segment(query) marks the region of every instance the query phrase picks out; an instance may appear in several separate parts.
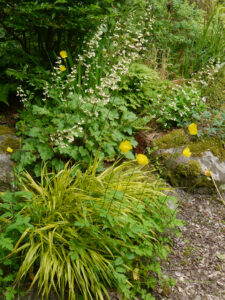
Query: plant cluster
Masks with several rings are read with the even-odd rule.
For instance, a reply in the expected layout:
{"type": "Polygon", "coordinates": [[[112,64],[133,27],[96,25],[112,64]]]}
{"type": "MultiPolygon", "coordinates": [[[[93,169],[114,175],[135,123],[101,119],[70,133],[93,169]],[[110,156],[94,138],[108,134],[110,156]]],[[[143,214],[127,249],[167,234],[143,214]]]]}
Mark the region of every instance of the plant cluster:
{"type": "Polygon", "coordinates": [[[158,93],[155,100],[149,110],[156,118],[156,121],[164,127],[170,128],[175,126],[180,127],[191,120],[195,120],[195,115],[202,112],[206,110],[207,106],[204,102],[204,97],[201,96],[201,92],[192,82],[188,85],[184,84],[182,85],[174,84],[165,86],[161,93],[158,93]]]}
{"type": "Polygon", "coordinates": [[[33,104],[30,114],[25,113],[22,115],[23,119],[17,125],[18,132],[25,133],[27,138],[23,141],[23,146],[13,157],[19,162],[18,169],[22,171],[24,167],[29,168],[36,164],[34,171],[38,177],[40,175],[41,161],[51,162],[51,165],[58,170],[63,166],[63,160],[71,158],[76,161],[80,161],[87,165],[91,157],[96,155],[100,150],[102,158],[113,158],[118,153],[116,149],[120,141],[129,137],[133,145],[137,144],[132,136],[133,130],[132,122],[137,118],[135,114],[128,111],[126,107],[122,102],[120,98],[111,98],[109,104],[105,107],[99,105],[93,113],[93,104],[82,102],[78,94],[73,94],[64,102],[59,103],[53,106],[53,101],[49,107],[40,107],[33,104]]]}
{"type": "Polygon", "coordinates": [[[1,296],[5,296],[5,299],[8,300],[14,299],[14,297],[17,292],[13,285],[15,278],[16,272],[18,271],[21,261],[19,257],[15,258],[9,257],[9,253],[10,254],[21,236],[27,228],[32,228],[34,227],[30,224],[31,216],[23,217],[22,213],[21,213],[23,209],[29,205],[28,199],[31,199],[32,194],[28,192],[24,191],[14,192],[15,193],[8,192],[0,194],[0,249],[0,292],[1,296]]]}
{"type": "Polygon", "coordinates": [[[105,0],[100,0],[97,4],[95,0],[75,1],[71,2],[65,1],[43,0],[39,1],[30,0],[17,3],[10,1],[0,0],[1,21],[1,25],[7,37],[17,42],[24,52],[29,55],[43,56],[46,60],[52,58],[54,52],[58,52],[61,47],[71,48],[75,47],[78,40],[82,41],[86,32],[91,29],[95,29],[106,16],[110,17],[118,12],[118,4],[125,1],[105,0]],[[117,9],[113,9],[112,5],[117,6],[117,9]]]}
{"type": "Polygon", "coordinates": [[[225,108],[224,108],[219,111],[220,110],[215,110],[211,111],[207,110],[202,113],[195,116],[196,119],[199,120],[199,126],[200,124],[201,128],[199,131],[199,137],[215,137],[215,136],[223,141],[225,138],[225,108]]]}
{"type": "MultiPolygon", "coordinates": [[[[175,199],[164,194],[165,187],[163,183],[156,180],[149,171],[143,171],[142,167],[135,165],[132,161],[114,165],[99,174],[96,173],[97,161],[93,161],[85,172],[81,172],[77,165],[71,167],[67,164],[62,171],[55,173],[48,173],[46,168],[43,169],[40,183],[36,182],[27,172],[22,180],[24,189],[31,197],[29,203],[19,211],[20,219],[32,224],[24,228],[21,236],[15,246],[11,256],[22,255],[22,261],[17,274],[17,280],[25,279],[28,274],[32,271],[32,287],[36,282],[43,296],[47,298],[52,287],[62,299],[76,299],[80,294],[85,299],[103,299],[104,295],[109,300],[107,288],[116,288],[123,293],[125,299],[135,299],[138,294],[142,294],[142,299],[152,299],[151,290],[156,284],[156,276],[162,283],[171,281],[163,278],[160,265],[158,259],[165,259],[170,249],[170,239],[164,235],[165,231],[173,233],[177,225],[183,224],[175,216],[175,211],[171,210],[167,205],[168,200],[175,199]]],[[[124,151],[126,145],[120,145],[124,151]]],[[[9,219],[9,224],[14,221],[9,219]]]]}
{"type": "Polygon", "coordinates": [[[196,73],[194,73],[192,74],[193,78],[193,82],[200,84],[202,87],[206,87],[215,82],[217,78],[220,73],[223,73],[223,69],[225,64],[223,61],[222,63],[220,59],[211,58],[205,66],[196,73]]]}
{"type": "Polygon", "coordinates": [[[207,105],[212,109],[219,109],[223,106],[225,99],[224,87],[225,83],[225,61],[221,61],[220,59],[212,59],[214,58],[210,59],[207,65],[206,65],[196,73],[194,74],[193,75],[192,81],[195,82],[202,91],[203,96],[204,95],[207,105]]]}
{"type": "Polygon", "coordinates": [[[157,123],[166,128],[170,128],[176,126],[181,127],[191,120],[197,120],[196,116],[205,111],[207,107],[205,103],[205,99],[202,95],[197,83],[191,81],[187,83],[178,84],[175,82],[167,80],[162,80],[156,71],[142,64],[135,63],[131,65],[129,70],[120,83],[120,90],[119,94],[128,108],[132,108],[135,112],[138,111],[143,112],[143,108],[145,109],[144,113],[150,117],[155,118],[157,123]]]}
{"type": "MultiPolygon", "coordinates": [[[[7,84],[4,88],[4,94],[0,92],[0,102],[3,102],[2,98],[4,95],[4,103],[8,103],[5,92],[9,84],[17,84],[18,80],[31,78],[38,81],[43,78],[42,74],[45,68],[49,69],[52,66],[58,52],[63,48],[70,49],[73,55],[78,53],[85,37],[90,36],[104,19],[108,19],[113,20],[117,15],[121,13],[121,4],[124,4],[125,0],[101,0],[96,2],[95,0],[73,1],[66,1],[42,0],[40,1],[28,0],[18,3],[11,1],[0,0],[0,71],[1,77],[5,79],[0,84],[7,84]],[[42,70],[42,73],[38,71],[42,70]]],[[[12,90],[15,95],[16,87],[11,85],[10,91],[12,90]]]]}
{"type": "Polygon", "coordinates": [[[152,27],[151,6],[145,5],[145,13],[141,15],[135,14],[136,10],[131,10],[127,21],[118,20],[112,29],[105,24],[101,24],[92,38],[86,42],[83,54],[78,56],[77,61],[73,64],[65,51],[60,52],[61,54],[52,73],[51,82],[47,82],[43,89],[43,95],[39,103],[33,103],[34,94],[28,91],[24,92],[21,86],[17,90],[26,109],[21,113],[21,120],[17,125],[18,132],[26,137],[21,150],[13,156],[19,163],[19,170],[35,166],[35,174],[40,175],[41,160],[48,161],[58,170],[62,167],[61,157],[82,161],[87,164],[91,156],[95,156],[98,150],[101,154],[101,158],[113,158],[117,152],[117,146],[122,139],[129,138],[133,145],[135,145],[135,139],[131,137],[135,129],[136,114],[127,107],[123,100],[118,94],[120,81],[127,73],[131,63],[142,57],[145,51],[148,40],[145,36],[145,32],[149,33],[152,27]]]}
{"type": "Polygon", "coordinates": [[[49,80],[46,68],[52,67],[57,55],[62,48],[67,49],[73,57],[81,54],[84,41],[88,41],[100,23],[108,24],[110,30],[115,31],[106,44],[105,52],[113,58],[121,54],[114,50],[113,45],[121,45],[122,41],[126,41],[127,50],[132,49],[136,36],[132,37],[128,31],[121,35],[116,32],[118,24],[124,29],[130,21],[130,11],[135,8],[135,23],[131,24],[129,30],[143,32],[143,21],[150,22],[152,26],[145,31],[144,38],[148,35],[148,42],[145,46],[149,53],[145,57],[146,62],[154,60],[154,67],[169,69],[170,76],[182,74],[188,78],[192,72],[196,72],[203,66],[207,64],[210,58],[219,58],[224,61],[224,42],[223,5],[217,5],[211,10],[210,15],[187,1],[182,0],[170,1],[144,0],[132,1],[128,0],[118,1],[107,0],[95,1],[76,1],[72,3],[65,1],[52,1],[46,0],[38,1],[25,1],[18,5],[11,1],[0,0],[1,11],[0,36],[1,43],[0,50],[0,73],[5,79],[1,84],[7,85],[0,90],[1,96],[0,101],[7,103],[8,92],[15,91],[15,81],[22,80],[35,81],[34,85],[43,86],[43,80],[49,80]],[[151,6],[151,13],[146,17],[143,12],[147,7],[151,6]]]}
{"type": "Polygon", "coordinates": [[[148,107],[153,101],[157,96],[157,95],[163,87],[163,82],[156,71],[150,68],[143,64],[135,63],[130,66],[128,73],[122,79],[119,86],[119,95],[123,100],[127,107],[131,108],[135,111],[143,111],[143,107],[148,107]]]}
{"type": "Polygon", "coordinates": [[[155,51],[151,51],[149,55],[149,60],[158,66],[159,69],[166,68],[170,77],[182,75],[188,79],[192,73],[197,71],[206,65],[211,58],[219,58],[224,61],[224,48],[225,42],[224,35],[224,7],[220,5],[214,5],[210,11],[199,9],[196,4],[189,1],[178,0],[172,1],[162,0],[164,1],[151,0],[154,17],[153,34],[151,37],[152,44],[154,47],[155,51]]]}

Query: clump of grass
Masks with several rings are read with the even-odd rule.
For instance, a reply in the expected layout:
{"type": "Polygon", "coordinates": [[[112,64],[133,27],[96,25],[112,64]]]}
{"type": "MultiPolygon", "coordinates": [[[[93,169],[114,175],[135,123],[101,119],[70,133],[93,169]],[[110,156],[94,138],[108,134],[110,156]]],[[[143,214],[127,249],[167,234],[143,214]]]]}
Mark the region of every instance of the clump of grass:
{"type": "MultiPolygon", "coordinates": [[[[180,225],[174,214],[165,204],[169,198],[163,194],[165,187],[160,182],[156,181],[149,171],[144,171],[132,161],[114,165],[98,175],[96,171],[98,164],[95,160],[89,167],[86,172],[81,172],[77,165],[71,167],[67,164],[58,174],[48,173],[45,167],[42,171],[41,182],[36,182],[27,172],[22,180],[25,190],[32,193],[32,199],[30,204],[19,212],[24,216],[30,216],[33,228],[27,228],[21,236],[16,245],[12,254],[22,253],[24,259],[17,275],[17,281],[24,279],[33,269],[33,279],[31,287],[37,282],[39,290],[46,300],[52,288],[63,299],[76,300],[79,294],[85,299],[109,299],[107,287],[116,288],[124,294],[125,299],[136,299],[135,295],[141,290],[135,288],[137,278],[131,275],[135,267],[138,278],[142,278],[142,272],[146,273],[146,268],[153,271],[162,278],[161,270],[156,258],[165,258],[168,252],[168,240],[165,236],[165,232],[169,229],[174,229],[176,224],[180,225]],[[147,259],[147,267],[142,264],[147,259]]],[[[153,287],[154,280],[145,276],[145,280],[151,280],[148,286],[153,287]]]]}

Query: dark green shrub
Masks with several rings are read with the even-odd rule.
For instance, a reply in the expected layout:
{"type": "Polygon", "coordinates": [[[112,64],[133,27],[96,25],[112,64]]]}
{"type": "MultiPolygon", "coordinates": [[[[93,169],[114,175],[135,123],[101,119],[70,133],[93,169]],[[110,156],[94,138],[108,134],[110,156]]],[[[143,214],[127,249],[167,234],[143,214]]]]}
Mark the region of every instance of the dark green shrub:
{"type": "Polygon", "coordinates": [[[93,0],[75,1],[63,1],[47,0],[33,1],[27,0],[19,3],[14,1],[8,1],[0,0],[0,25],[6,34],[5,38],[15,41],[28,56],[33,55],[39,58],[43,57],[46,60],[54,58],[54,53],[59,53],[60,49],[65,48],[75,49],[90,30],[93,30],[107,16],[114,13],[112,6],[122,1],[105,0],[97,1],[93,0]]]}
{"type": "MultiPolygon", "coordinates": [[[[43,74],[44,69],[50,69],[57,55],[61,49],[70,49],[74,56],[80,52],[84,38],[91,35],[99,24],[103,21],[107,23],[108,18],[112,18],[120,12],[120,6],[125,1],[113,0],[99,0],[101,1],[89,0],[80,1],[42,0],[36,1],[32,0],[18,1],[11,1],[0,0],[0,76],[4,79],[0,82],[7,85],[2,89],[0,89],[0,102],[7,103],[7,99],[8,83],[14,83],[18,84],[18,81],[35,78],[41,80],[46,78],[43,74]],[[5,71],[9,69],[7,76],[5,71]]],[[[15,87],[13,90],[15,95],[15,87]]]]}

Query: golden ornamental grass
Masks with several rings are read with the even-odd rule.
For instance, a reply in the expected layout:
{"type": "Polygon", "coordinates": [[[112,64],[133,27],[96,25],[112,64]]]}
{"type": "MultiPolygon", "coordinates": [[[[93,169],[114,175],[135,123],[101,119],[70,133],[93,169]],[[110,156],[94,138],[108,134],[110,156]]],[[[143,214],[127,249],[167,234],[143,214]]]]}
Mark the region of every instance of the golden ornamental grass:
{"type": "MultiPolygon", "coordinates": [[[[12,254],[20,253],[25,257],[17,275],[17,281],[26,277],[31,269],[35,270],[31,288],[36,282],[43,297],[47,298],[52,288],[64,299],[76,300],[78,293],[82,294],[85,300],[103,300],[105,296],[109,299],[106,287],[111,287],[115,285],[114,270],[112,262],[120,254],[119,249],[127,246],[127,242],[118,236],[119,229],[123,230],[127,223],[128,217],[137,223],[144,222],[143,217],[135,212],[137,208],[148,210],[151,214],[151,209],[145,206],[142,199],[147,197],[151,200],[153,205],[157,206],[157,196],[162,195],[163,187],[154,180],[150,172],[143,172],[142,168],[132,162],[126,162],[119,165],[114,165],[100,174],[96,174],[97,162],[95,161],[86,172],[81,172],[78,166],[69,167],[68,163],[63,170],[56,174],[48,173],[45,167],[42,171],[41,182],[36,182],[27,172],[24,177],[23,184],[25,189],[33,193],[31,206],[22,210],[21,214],[31,216],[33,228],[27,228],[17,243],[12,254]],[[117,220],[116,227],[111,226],[111,233],[107,234],[106,226],[102,219],[117,220]],[[114,196],[110,198],[109,194],[113,192],[114,196]]],[[[141,242],[152,240],[153,242],[157,240],[157,236],[153,229],[147,232],[139,233],[138,237],[141,242]]],[[[132,237],[126,236],[127,241],[131,241],[132,237]]]]}

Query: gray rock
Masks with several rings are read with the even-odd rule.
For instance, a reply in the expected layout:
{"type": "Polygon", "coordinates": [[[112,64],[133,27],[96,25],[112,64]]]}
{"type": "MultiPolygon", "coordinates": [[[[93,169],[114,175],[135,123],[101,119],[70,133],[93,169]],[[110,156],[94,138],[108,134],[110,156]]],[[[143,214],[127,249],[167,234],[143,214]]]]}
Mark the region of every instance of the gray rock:
{"type": "Polygon", "coordinates": [[[11,159],[10,160],[10,155],[5,153],[1,153],[3,154],[0,154],[0,191],[2,192],[6,190],[11,188],[11,185],[13,177],[12,171],[13,163],[11,159]]]}
{"type": "Polygon", "coordinates": [[[191,158],[194,160],[199,161],[200,164],[203,171],[204,172],[207,170],[211,170],[211,172],[213,179],[223,184],[225,183],[225,161],[221,161],[209,151],[206,151],[202,153],[202,157],[191,158]]]}
{"type": "MultiPolygon", "coordinates": [[[[0,138],[0,192],[3,192],[8,189],[11,189],[12,187],[13,174],[12,170],[13,166],[13,162],[11,159],[10,153],[6,152],[5,149],[6,146],[3,146],[5,142],[8,139],[16,145],[17,143],[18,145],[18,139],[17,137],[13,135],[13,133],[9,128],[5,127],[4,126],[4,130],[7,132],[4,134],[1,133],[0,138]]],[[[14,146],[11,147],[14,148],[14,146]]]]}

